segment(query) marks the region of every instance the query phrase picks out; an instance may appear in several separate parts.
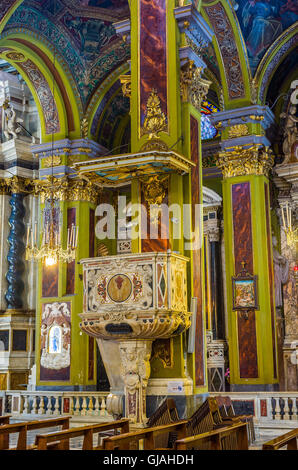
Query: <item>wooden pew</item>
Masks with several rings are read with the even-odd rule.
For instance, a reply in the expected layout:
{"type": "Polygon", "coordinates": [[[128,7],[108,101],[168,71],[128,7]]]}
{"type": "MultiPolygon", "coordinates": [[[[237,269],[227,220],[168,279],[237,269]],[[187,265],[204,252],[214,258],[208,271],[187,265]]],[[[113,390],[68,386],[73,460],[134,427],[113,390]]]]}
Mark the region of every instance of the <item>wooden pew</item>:
{"type": "Polygon", "coordinates": [[[140,450],[140,441],[143,441],[143,450],[158,450],[155,444],[157,438],[162,435],[171,432],[177,433],[177,438],[181,439],[186,436],[186,429],[187,421],[185,420],[179,422],[166,425],[147,428],[141,430],[107,438],[103,439],[103,450],[129,450],[131,446],[136,450],[140,450]],[[135,448],[135,443],[137,443],[137,448],[135,448]]]}
{"type": "Polygon", "coordinates": [[[174,450],[187,450],[191,449],[196,450],[248,450],[248,443],[247,428],[245,423],[235,423],[233,425],[219,429],[177,440],[174,445],[174,450]]]}
{"type": "MultiPolygon", "coordinates": [[[[1,435],[0,438],[0,449],[8,448],[9,444],[9,435],[1,435]]],[[[0,426],[9,424],[11,416],[12,415],[2,415],[4,416],[0,416],[0,426]]]]}
{"type": "Polygon", "coordinates": [[[50,448],[53,450],[69,450],[69,439],[77,437],[83,437],[83,443],[82,450],[100,450],[102,446],[93,447],[93,435],[107,431],[120,429],[120,432],[125,434],[129,432],[129,418],[116,421],[103,423],[74,428],[61,431],[44,434],[40,434],[36,436],[35,443],[37,450],[46,450],[50,448]]]}
{"type": "Polygon", "coordinates": [[[44,420],[40,420],[18,423],[2,425],[0,427],[0,450],[22,450],[33,449],[36,447],[34,446],[27,447],[27,432],[29,431],[51,427],[58,426],[62,426],[62,429],[69,429],[69,425],[70,417],[66,416],[67,417],[52,418],[44,420]],[[16,448],[9,449],[9,435],[15,433],[19,434],[16,448]]]}
{"type": "Polygon", "coordinates": [[[278,450],[283,447],[287,445],[287,450],[297,450],[298,428],[294,429],[289,432],[263,444],[262,450],[278,450]]]}
{"type": "Polygon", "coordinates": [[[2,415],[4,416],[0,416],[0,425],[9,424],[9,421],[11,417],[11,415],[2,415]]]}
{"type": "Polygon", "coordinates": [[[242,422],[244,422],[247,424],[249,444],[255,441],[255,433],[254,426],[253,415],[237,415],[234,409],[231,398],[227,396],[222,397],[218,396],[216,400],[218,404],[220,413],[224,421],[226,419],[231,419],[233,420],[237,418],[242,422]]]}
{"type": "MultiPolygon", "coordinates": [[[[157,409],[150,417],[147,423],[147,427],[152,427],[170,424],[179,421],[178,413],[174,399],[166,398],[157,409]]],[[[166,434],[163,434],[158,437],[155,442],[157,447],[162,448],[172,448],[172,444],[176,436],[170,433],[166,434]]]]}
{"type": "Polygon", "coordinates": [[[235,420],[229,418],[223,420],[220,413],[218,405],[216,399],[212,397],[208,397],[205,402],[201,405],[191,417],[188,421],[187,428],[187,435],[190,436],[201,434],[234,424],[235,420]]]}

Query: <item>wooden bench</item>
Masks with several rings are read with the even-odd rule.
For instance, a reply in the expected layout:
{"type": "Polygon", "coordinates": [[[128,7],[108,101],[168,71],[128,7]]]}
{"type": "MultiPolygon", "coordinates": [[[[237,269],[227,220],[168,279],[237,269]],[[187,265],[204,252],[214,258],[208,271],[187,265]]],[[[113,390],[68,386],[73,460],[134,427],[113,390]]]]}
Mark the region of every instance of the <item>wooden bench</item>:
{"type": "Polygon", "coordinates": [[[9,423],[11,416],[12,415],[2,415],[4,416],[0,416],[0,425],[9,424],[9,423]]]}
{"type": "Polygon", "coordinates": [[[297,429],[292,430],[289,432],[263,444],[262,450],[278,450],[283,447],[287,445],[287,450],[297,450],[298,427],[297,429]]]}
{"type": "MultiPolygon", "coordinates": [[[[179,421],[179,417],[178,413],[174,399],[166,398],[156,410],[149,418],[147,423],[147,427],[152,427],[165,425],[177,422],[179,421]]],[[[156,439],[155,443],[157,447],[162,448],[171,448],[174,439],[176,438],[170,433],[161,435],[156,439]]]]}
{"type": "Polygon", "coordinates": [[[255,433],[254,426],[253,415],[236,415],[231,398],[227,396],[220,396],[215,398],[218,404],[219,410],[223,420],[228,419],[233,419],[238,418],[241,422],[245,422],[247,424],[249,444],[255,441],[255,433]]]}
{"type": "Polygon", "coordinates": [[[173,432],[177,433],[177,438],[181,439],[186,436],[186,429],[187,421],[185,420],[179,422],[166,425],[147,428],[141,430],[107,438],[103,439],[103,450],[129,450],[132,446],[134,450],[140,450],[140,441],[143,441],[143,450],[158,450],[156,444],[156,440],[159,436],[173,432]]]}
{"type": "MultiPolygon", "coordinates": [[[[9,435],[1,435],[0,438],[0,449],[8,448],[9,444],[9,435]]],[[[12,415],[3,415],[5,416],[0,416],[0,426],[9,424],[11,416],[12,415]]]]}
{"type": "Polygon", "coordinates": [[[63,431],[54,432],[50,433],[37,435],[35,439],[35,443],[37,450],[46,450],[50,448],[53,450],[69,450],[69,439],[77,437],[83,437],[83,441],[82,450],[98,450],[102,449],[102,446],[93,447],[93,435],[101,432],[120,429],[120,432],[125,434],[129,432],[129,418],[116,421],[103,423],[74,428],[63,431]]]}
{"type": "Polygon", "coordinates": [[[235,421],[237,422],[240,420],[234,420],[230,418],[224,419],[221,416],[218,405],[216,399],[212,397],[208,397],[204,403],[199,407],[193,415],[189,418],[187,426],[187,435],[190,436],[202,434],[208,432],[224,427],[232,425],[235,421]]]}
{"type": "Polygon", "coordinates": [[[40,420],[25,422],[10,424],[5,424],[0,426],[0,450],[21,450],[34,449],[35,445],[27,447],[27,435],[28,431],[40,429],[57,426],[62,426],[62,429],[69,429],[69,425],[70,417],[68,416],[66,417],[52,418],[44,420],[40,420]],[[17,447],[9,449],[9,435],[14,433],[18,433],[17,447]]]}
{"type": "Polygon", "coordinates": [[[248,443],[247,428],[245,423],[238,423],[230,426],[193,436],[187,437],[183,439],[179,439],[175,442],[174,447],[175,450],[216,450],[248,450],[248,443]]]}

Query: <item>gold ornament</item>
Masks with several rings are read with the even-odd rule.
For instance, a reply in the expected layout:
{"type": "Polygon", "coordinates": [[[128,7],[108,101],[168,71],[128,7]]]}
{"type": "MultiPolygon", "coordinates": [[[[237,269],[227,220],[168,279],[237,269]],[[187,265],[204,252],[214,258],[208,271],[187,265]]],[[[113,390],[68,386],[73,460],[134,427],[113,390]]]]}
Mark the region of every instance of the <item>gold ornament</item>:
{"type": "Polygon", "coordinates": [[[122,85],[122,90],[124,97],[132,98],[131,97],[131,76],[129,75],[121,75],[120,77],[120,81],[122,85]]]}
{"type": "Polygon", "coordinates": [[[166,132],[168,131],[168,127],[166,118],[165,114],[161,110],[160,100],[155,89],[154,88],[151,92],[147,102],[147,108],[146,117],[144,121],[144,125],[142,129],[141,135],[145,135],[148,134],[150,140],[155,139],[159,139],[158,134],[163,131],[166,132]]]}
{"type": "Polygon", "coordinates": [[[81,135],[83,139],[87,139],[88,138],[89,124],[88,120],[85,116],[81,121],[81,135]]]}
{"type": "Polygon", "coordinates": [[[100,190],[90,182],[80,179],[68,179],[67,177],[59,178],[49,176],[44,180],[37,180],[33,181],[35,190],[35,194],[40,196],[41,203],[44,203],[52,197],[57,200],[64,201],[87,201],[96,204],[98,200],[100,190]]]}
{"type": "Polygon", "coordinates": [[[181,68],[180,83],[180,87],[182,102],[184,103],[188,102],[192,104],[200,113],[201,111],[201,106],[202,102],[206,99],[208,92],[210,86],[212,82],[201,77],[203,69],[195,66],[194,61],[190,60],[181,68]]]}
{"type": "Polygon", "coordinates": [[[61,164],[61,157],[57,155],[52,155],[54,156],[49,156],[45,158],[43,158],[43,166],[44,168],[48,168],[55,167],[61,164]]]}
{"type": "Polygon", "coordinates": [[[228,134],[229,138],[233,138],[249,135],[249,131],[247,125],[245,124],[239,124],[233,126],[229,129],[228,134]]]}
{"type": "Polygon", "coordinates": [[[216,159],[216,163],[223,173],[224,178],[246,175],[263,175],[268,176],[269,172],[273,165],[274,159],[272,152],[268,147],[265,147],[261,144],[257,144],[245,149],[243,146],[236,146],[232,148],[226,148],[225,151],[219,153],[216,159]]]}

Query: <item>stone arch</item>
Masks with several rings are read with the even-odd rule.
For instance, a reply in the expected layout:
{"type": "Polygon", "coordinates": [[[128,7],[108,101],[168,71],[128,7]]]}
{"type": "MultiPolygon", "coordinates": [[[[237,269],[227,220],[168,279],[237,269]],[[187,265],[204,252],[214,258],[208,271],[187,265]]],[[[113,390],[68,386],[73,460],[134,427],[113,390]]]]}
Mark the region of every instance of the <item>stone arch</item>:
{"type": "Polygon", "coordinates": [[[106,111],[109,104],[113,98],[113,97],[122,92],[121,87],[120,76],[128,72],[129,68],[128,64],[126,63],[118,68],[111,74],[109,78],[102,83],[97,89],[92,98],[90,102],[85,115],[89,123],[88,136],[96,141],[98,139],[100,123],[106,111]]]}
{"type": "Polygon", "coordinates": [[[2,32],[6,24],[7,23],[14,12],[23,1],[24,0],[1,0],[0,3],[0,33],[2,32]]]}
{"type": "Polygon", "coordinates": [[[258,99],[261,104],[265,104],[266,97],[268,88],[273,76],[277,69],[284,60],[294,49],[297,45],[298,33],[297,28],[297,24],[293,24],[291,27],[284,31],[270,47],[260,63],[257,69],[255,77],[256,82],[258,85],[258,99]]]}
{"type": "Polygon", "coordinates": [[[250,101],[251,97],[250,80],[251,79],[246,50],[241,31],[237,18],[228,1],[220,1],[206,0],[202,3],[201,11],[202,15],[211,27],[215,34],[213,41],[214,48],[219,66],[225,104],[230,107],[235,103],[242,105],[250,101]]]}
{"type": "Polygon", "coordinates": [[[42,140],[45,142],[49,141],[52,133],[54,133],[56,139],[61,139],[66,137],[75,138],[80,137],[80,117],[81,113],[74,87],[69,78],[66,71],[60,64],[55,54],[55,67],[53,50],[49,49],[37,38],[23,32],[16,32],[10,31],[8,36],[5,33],[0,41],[0,52],[2,57],[14,66],[23,77],[31,91],[37,105],[41,122],[42,136],[42,140]],[[50,118],[49,111],[50,102],[52,102],[52,113],[53,119],[50,118]]]}

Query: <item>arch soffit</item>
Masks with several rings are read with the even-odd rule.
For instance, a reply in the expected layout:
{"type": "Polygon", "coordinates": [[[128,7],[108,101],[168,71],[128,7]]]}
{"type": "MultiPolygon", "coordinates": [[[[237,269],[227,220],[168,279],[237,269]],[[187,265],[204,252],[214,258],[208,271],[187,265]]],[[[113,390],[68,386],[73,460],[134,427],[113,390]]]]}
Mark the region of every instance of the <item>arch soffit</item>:
{"type": "Polygon", "coordinates": [[[295,23],[281,34],[271,46],[268,50],[258,66],[255,76],[255,79],[258,85],[258,98],[261,103],[265,105],[266,96],[270,82],[276,70],[286,57],[286,56],[290,54],[297,45],[298,35],[298,25],[295,23]]]}
{"type": "Polygon", "coordinates": [[[61,93],[57,83],[53,81],[53,76],[45,64],[41,61],[39,56],[29,48],[14,41],[10,40],[0,40],[0,55],[12,65],[16,68],[27,84],[34,98],[39,114],[41,123],[42,139],[44,143],[51,139],[53,133],[56,139],[64,138],[68,134],[67,127],[67,117],[65,111],[65,107],[61,93]],[[53,83],[55,83],[54,96],[52,91],[53,83]]]}
{"type": "Polygon", "coordinates": [[[215,33],[213,43],[219,67],[223,89],[223,94],[226,107],[233,108],[250,101],[251,95],[250,83],[251,75],[247,55],[246,48],[238,20],[233,10],[228,2],[224,1],[220,1],[204,0],[201,9],[201,14],[215,33]]]}

